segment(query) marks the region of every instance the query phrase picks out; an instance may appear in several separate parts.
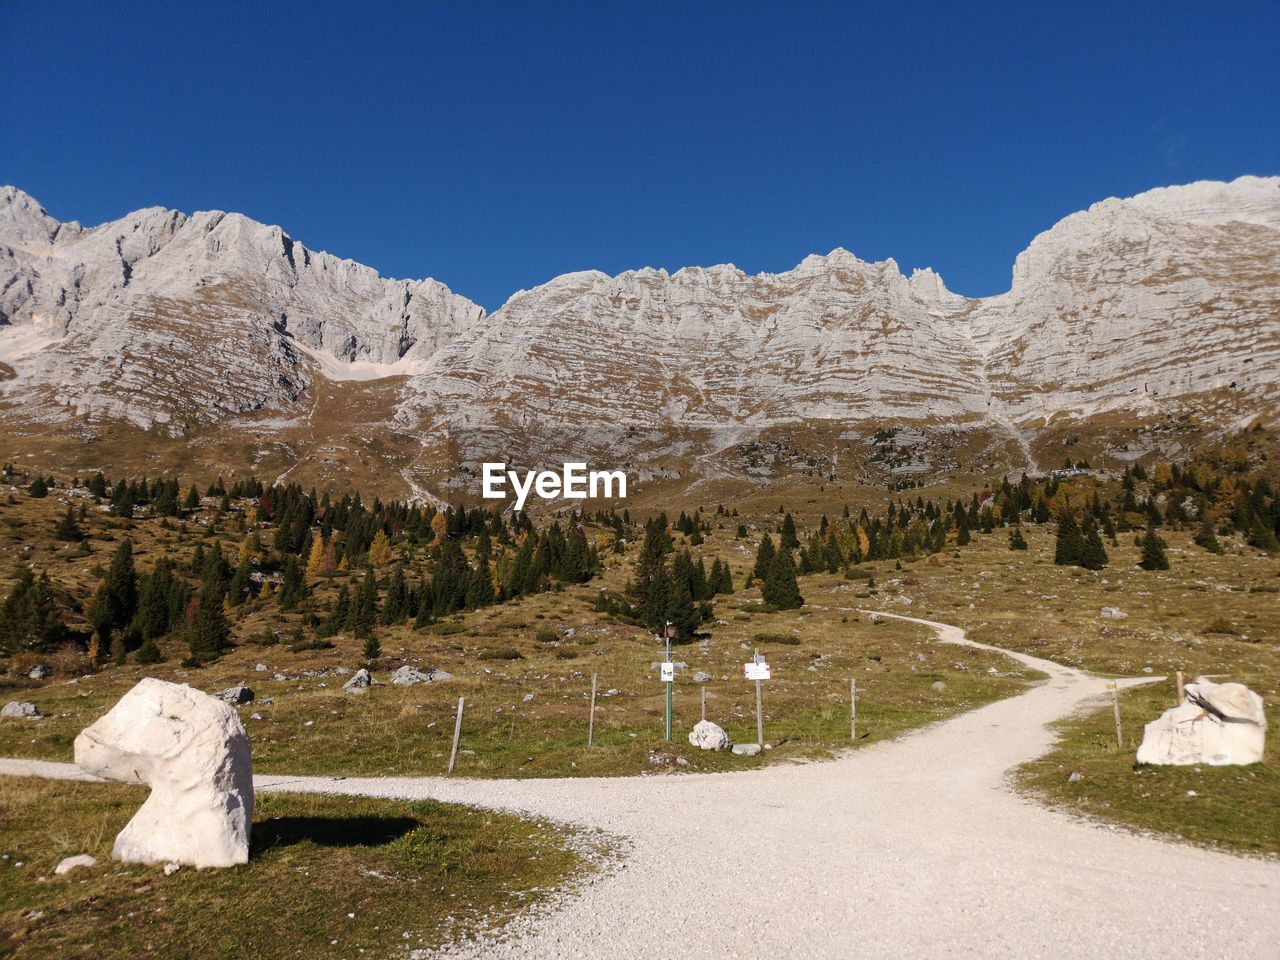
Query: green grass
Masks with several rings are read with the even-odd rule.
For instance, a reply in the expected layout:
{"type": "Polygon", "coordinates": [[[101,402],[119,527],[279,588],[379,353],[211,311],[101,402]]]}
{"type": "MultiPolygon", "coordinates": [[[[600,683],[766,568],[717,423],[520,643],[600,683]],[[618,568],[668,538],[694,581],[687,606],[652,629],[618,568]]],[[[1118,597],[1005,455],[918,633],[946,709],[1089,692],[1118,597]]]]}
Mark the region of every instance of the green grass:
{"type": "Polygon", "coordinates": [[[1120,823],[1138,830],[1236,852],[1280,856],[1280,764],[1273,753],[1262,762],[1247,766],[1156,766],[1136,764],[1134,758],[1145,724],[1173,705],[1173,692],[1168,683],[1126,690],[1121,694],[1124,749],[1117,748],[1111,706],[1058,724],[1062,741],[1048,756],[1019,768],[1014,780],[1023,791],[1053,806],[1120,823]],[[1082,775],[1075,783],[1069,779],[1073,772],[1082,775]]]}
{"type": "Polygon", "coordinates": [[[121,786],[0,778],[0,955],[45,960],[90,956],[107,960],[152,956],[164,958],[330,957],[387,956],[409,948],[433,947],[510,915],[550,889],[570,881],[585,865],[584,856],[569,849],[561,832],[544,824],[507,815],[429,801],[410,803],[339,797],[263,794],[257,798],[252,854],[248,866],[202,871],[187,868],[168,878],[160,868],[110,861],[111,842],[145,797],[144,790],[121,786]],[[56,877],[52,870],[63,857],[81,853],[97,856],[99,865],[56,877]]]}

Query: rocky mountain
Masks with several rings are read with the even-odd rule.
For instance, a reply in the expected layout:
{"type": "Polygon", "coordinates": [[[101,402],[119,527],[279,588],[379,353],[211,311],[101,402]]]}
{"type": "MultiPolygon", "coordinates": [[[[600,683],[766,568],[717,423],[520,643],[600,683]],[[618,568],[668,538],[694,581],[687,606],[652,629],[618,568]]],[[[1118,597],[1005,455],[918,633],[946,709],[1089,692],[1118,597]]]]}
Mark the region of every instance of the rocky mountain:
{"type": "Polygon", "coordinates": [[[435,281],[390,280],[359,264],[307,249],[282,231],[234,214],[144,210],[92,229],[53,220],[32,198],[12,187],[0,189],[0,378],[0,404],[16,435],[98,438],[123,421],[155,435],[251,437],[245,460],[333,462],[379,450],[411,489],[422,491],[441,475],[486,458],[552,462],[562,457],[643,463],[676,458],[685,466],[760,437],[822,436],[824,445],[860,438],[888,422],[930,431],[982,430],[1011,442],[1004,459],[1034,463],[1033,447],[1058,424],[1193,413],[1208,426],[1226,427],[1276,407],[1280,388],[1280,178],[1245,177],[1230,183],[1196,183],[1098,203],[1041,233],[1016,260],[1010,292],[983,300],[959,297],[928,269],[904,276],[892,260],[867,264],[844,250],[810,257],[786,273],[748,275],[732,266],[569,274],[515,295],[492,315],[435,281]],[[364,404],[363,420],[343,432],[342,417],[364,404]],[[338,420],[321,439],[318,423],[338,420]]]}

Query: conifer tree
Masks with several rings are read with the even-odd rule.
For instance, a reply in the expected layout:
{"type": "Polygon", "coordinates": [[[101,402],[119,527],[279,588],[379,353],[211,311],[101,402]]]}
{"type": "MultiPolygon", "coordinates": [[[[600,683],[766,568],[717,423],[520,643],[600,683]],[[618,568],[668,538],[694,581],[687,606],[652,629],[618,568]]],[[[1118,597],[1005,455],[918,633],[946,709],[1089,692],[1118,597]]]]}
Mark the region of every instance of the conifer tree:
{"type": "Polygon", "coordinates": [[[27,491],[30,497],[38,499],[48,496],[48,485],[43,477],[37,476],[30,484],[27,491]]]}
{"type": "Polygon", "coordinates": [[[1020,528],[1016,527],[1009,532],[1009,550],[1024,551],[1028,549],[1028,545],[1020,528]]]}
{"type": "Polygon", "coordinates": [[[752,585],[752,581],[762,581],[767,577],[776,553],[772,539],[767,532],[763,537],[758,547],[754,565],[747,584],[748,587],[752,585]]]}
{"type": "Polygon", "coordinates": [[[1195,543],[1207,551],[1214,554],[1221,554],[1223,550],[1217,538],[1212,519],[1207,513],[1202,515],[1201,522],[1194,539],[1195,543]]]}
{"type": "Polygon", "coordinates": [[[1084,541],[1078,524],[1073,513],[1068,510],[1064,510],[1059,521],[1056,537],[1054,562],[1058,565],[1082,565],[1084,553],[1084,541]]]}
{"type": "Polygon", "coordinates": [[[206,584],[201,592],[196,612],[189,630],[189,647],[192,661],[198,664],[206,663],[218,658],[225,650],[229,643],[230,629],[223,606],[223,595],[216,585],[206,584]]]}
{"type": "Polygon", "coordinates": [[[397,625],[405,619],[408,603],[408,591],[403,569],[397,565],[390,579],[386,596],[382,606],[381,617],[382,623],[389,626],[397,625]]]}
{"type": "Polygon", "coordinates": [[[332,570],[328,564],[325,539],[321,536],[317,536],[313,538],[306,566],[306,581],[313,581],[332,574],[332,570]]]}
{"type": "Polygon", "coordinates": [[[349,622],[349,627],[357,638],[364,638],[372,635],[378,614],[378,596],[377,585],[372,568],[367,566],[363,579],[352,600],[349,622]]]}
{"type": "Polygon", "coordinates": [[[800,546],[797,535],[796,528],[792,515],[789,512],[785,515],[779,531],[780,535],[780,544],[781,548],[787,550],[794,549],[800,546]]]}
{"type": "Polygon", "coordinates": [[[227,601],[232,606],[238,606],[243,603],[248,596],[250,579],[250,567],[248,561],[244,560],[239,563],[231,579],[227,589],[227,601]]]}
{"type": "Polygon", "coordinates": [[[287,612],[295,609],[307,595],[307,589],[302,567],[297,557],[290,553],[286,558],[281,576],[280,589],[277,595],[277,601],[280,609],[287,612]]]}
{"type": "Polygon", "coordinates": [[[1079,565],[1089,570],[1100,570],[1108,564],[1108,557],[1103,544],[1097,524],[1093,519],[1089,518],[1086,522],[1083,530],[1081,556],[1079,565]]]}
{"type": "Polygon", "coordinates": [[[69,504],[65,513],[55,529],[55,537],[60,540],[71,542],[78,542],[85,539],[84,533],[79,524],[74,508],[69,504]]]}
{"type": "Polygon", "coordinates": [[[1156,533],[1153,525],[1149,525],[1142,541],[1142,556],[1138,565],[1143,569],[1152,571],[1169,569],[1169,564],[1165,550],[1165,545],[1163,541],[1156,533]]]}
{"type": "Polygon", "coordinates": [[[802,606],[804,602],[799,590],[796,578],[796,570],[789,551],[784,549],[779,549],[772,559],[768,573],[762,586],[762,596],[765,603],[778,609],[794,609],[802,606]]]}
{"type": "Polygon", "coordinates": [[[392,551],[389,540],[383,530],[379,529],[373,539],[368,552],[369,562],[376,567],[386,566],[392,560],[392,551]]]}

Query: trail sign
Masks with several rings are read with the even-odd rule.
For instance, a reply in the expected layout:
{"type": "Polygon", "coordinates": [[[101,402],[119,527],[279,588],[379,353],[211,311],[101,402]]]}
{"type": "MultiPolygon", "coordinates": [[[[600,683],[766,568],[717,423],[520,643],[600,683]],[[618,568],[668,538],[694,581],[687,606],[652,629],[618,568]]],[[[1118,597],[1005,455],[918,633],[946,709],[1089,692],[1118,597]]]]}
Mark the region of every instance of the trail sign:
{"type": "Polygon", "coordinates": [[[661,681],[665,683],[674,683],[675,663],[668,661],[660,664],[661,676],[661,681]]]}
{"type": "Polygon", "coordinates": [[[746,679],[755,681],[771,679],[771,668],[767,662],[753,662],[743,664],[746,679]]]}

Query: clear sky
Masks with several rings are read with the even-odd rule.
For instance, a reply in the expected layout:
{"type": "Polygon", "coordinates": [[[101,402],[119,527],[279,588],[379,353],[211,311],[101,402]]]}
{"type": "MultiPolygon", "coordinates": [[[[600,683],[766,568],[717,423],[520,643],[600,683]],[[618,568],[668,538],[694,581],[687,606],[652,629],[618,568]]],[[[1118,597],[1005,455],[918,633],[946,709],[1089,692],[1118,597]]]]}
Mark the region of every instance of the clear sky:
{"type": "Polygon", "coordinates": [[[1280,3],[797,3],[345,3],[215,2],[206,4],[0,0],[0,180],[31,192],[55,217],[95,224],[143,206],[236,210],[281,227],[308,246],[368,263],[390,277],[434,277],[493,310],[514,292],[568,271],[733,262],[749,272],[787,270],[807,254],[844,246],[868,261],[893,256],[904,269],[932,265],[957,292],[982,296],[1007,289],[1013,258],[1038,231],[1096,200],[1172,183],[1280,172],[1280,3]]]}

